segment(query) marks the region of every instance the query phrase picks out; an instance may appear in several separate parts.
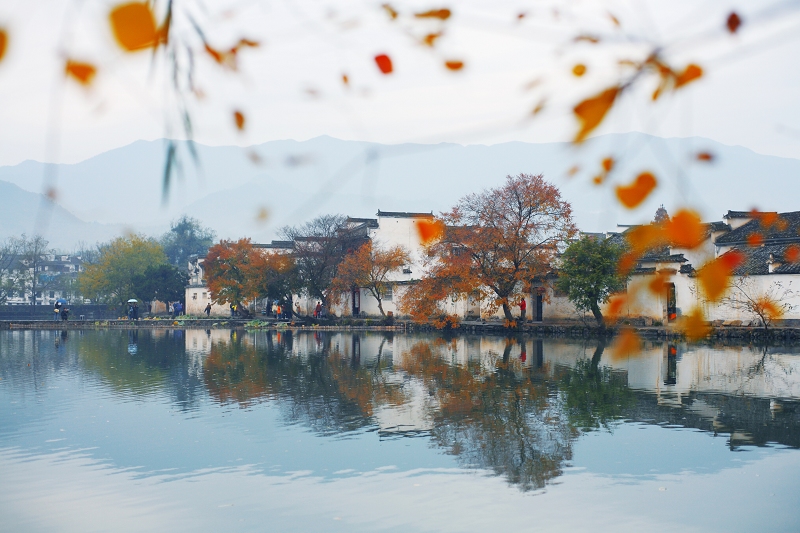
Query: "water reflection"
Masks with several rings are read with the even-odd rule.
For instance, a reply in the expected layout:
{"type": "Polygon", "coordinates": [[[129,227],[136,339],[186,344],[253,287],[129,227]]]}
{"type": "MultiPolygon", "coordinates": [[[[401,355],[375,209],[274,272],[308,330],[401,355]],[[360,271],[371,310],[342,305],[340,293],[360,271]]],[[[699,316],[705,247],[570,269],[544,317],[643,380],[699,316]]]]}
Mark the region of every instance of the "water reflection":
{"type": "Polygon", "coordinates": [[[576,442],[587,432],[611,430],[627,422],[702,430],[711,435],[726,435],[729,449],[777,444],[800,448],[800,357],[791,349],[649,343],[637,357],[615,358],[603,344],[523,337],[404,335],[390,333],[194,330],[135,331],[7,332],[0,333],[0,376],[3,388],[20,397],[47,390],[49,381],[67,370],[99,381],[116,399],[143,402],[152,397],[165,397],[181,412],[193,412],[208,400],[218,405],[248,410],[264,403],[277,407],[285,423],[298,424],[321,436],[345,437],[358,431],[375,431],[380,439],[422,437],[465,467],[492,471],[523,490],[541,489],[571,466],[576,442]]]}

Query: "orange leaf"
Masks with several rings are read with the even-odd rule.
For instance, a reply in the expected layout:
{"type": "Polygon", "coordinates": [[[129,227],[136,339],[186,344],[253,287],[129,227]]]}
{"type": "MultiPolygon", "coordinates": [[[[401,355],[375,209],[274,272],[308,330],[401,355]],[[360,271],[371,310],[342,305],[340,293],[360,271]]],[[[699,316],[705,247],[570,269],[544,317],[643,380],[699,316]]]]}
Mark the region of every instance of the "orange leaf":
{"type": "Polygon", "coordinates": [[[341,78],[344,85],[349,85],[349,78],[347,74],[342,74],[341,78]]]}
{"type": "Polygon", "coordinates": [[[441,31],[437,33],[430,33],[425,36],[422,41],[423,44],[427,46],[432,47],[435,45],[435,41],[440,37],[442,36],[442,35],[441,31]]]}
{"type": "Polygon", "coordinates": [[[699,78],[704,74],[702,68],[695,64],[690,64],[684,69],[685,70],[676,76],[675,83],[675,87],[676,89],[693,81],[699,78]]]}
{"type": "Polygon", "coordinates": [[[233,114],[235,122],[237,129],[241,131],[244,130],[245,122],[245,117],[242,112],[236,110],[233,114]]]}
{"type": "Polygon", "coordinates": [[[633,254],[638,255],[643,253],[653,248],[663,246],[665,242],[665,237],[663,227],[659,225],[649,224],[632,228],[624,234],[633,254]]]}
{"type": "Polygon", "coordinates": [[[623,329],[616,337],[610,348],[611,356],[614,358],[623,358],[638,354],[641,349],[641,339],[632,329],[623,329]]]}
{"type": "Polygon", "coordinates": [[[114,36],[120,46],[126,51],[131,52],[146,49],[156,46],[159,41],[159,34],[153,12],[147,3],[132,2],[116,6],[111,12],[109,18],[114,36]]]}
{"type": "Polygon", "coordinates": [[[574,40],[575,42],[579,42],[584,41],[594,44],[596,44],[601,40],[597,37],[592,35],[585,34],[584,34],[577,36],[574,40]]]}
{"type": "Polygon", "coordinates": [[[703,314],[701,309],[697,308],[687,315],[682,316],[677,325],[678,329],[682,331],[689,341],[694,341],[705,338],[710,332],[710,328],[703,314]]]}
{"type": "Polygon", "coordinates": [[[388,55],[384,54],[378,54],[374,59],[378,67],[383,74],[388,74],[392,73],[393,69],[392,62],[388,55]]]}
{"type": "Polygon", "coordinates": [[[447,20],[451,16],[451,12],[449,9],[443,8],[445,9],[431,10],[425,12],[415,13],[415,18],[437,18],[441,20],[447,20]]]}
{"type": "Polygon", "coordinates": [[[427,245],[439,240],[444,236],[445,226],[441,220],[434,220],[436,219],[426,220],[422,219],[416,221],[417,230],[423,245],[427,245]]]}
{"type": "Polygon", "coordinates": [[[800,246],[796,245],[791,245],[786,248],[784,255],[784,260],[788,262],[793,263],[800,261],[800,246]]]}
{"type": "Polygon", "coordinates": [[[534,108],[531,113],[534,117],[544,109],[546,100],[542,99],[537,104],[534,108]]]}
{"type": "Polygon", "coordinates": [[[627,302],[627,296],[623,293],[619,294],[610,295],[606,312],[609,318],[614,318],[619,317],[622,313],[627,302]]]}
{"type": "Polygon", "coordinates": [[[620,27],[621,25],[619,19],[611,13],[609,11],[607,14],[615,26],[620,27]]]}
{"type": "Polygon", "coordinates": [[[96,74],[96,67],[88,63],[84,63],[71,60],[67,60],[65,68],[66,75],[73,77],[75,80],[84,85],[90,85],[96,74]]]}
{"type": "Polygon", "coordinates": [[[778,220],[778,214],[774,212],[768,212],[767,213],[763,213],[759,216],[759,220],[761,227],[768,228],[775,224],[778,220]]]}
{"type": "Polygon", "coordinates": [[[731,12],[726,21],[726,25],[730,33],[736,33],[738,29],[742,24],[742,20],[736,12],[731,12]]]}
{"type": "Polygon", "coordinates": [[[0,28],[0,60],[1,62],[6,52],[8,39],[7,33],[4,29],[0,28]]]}
{"type": "Polygon", "coordinates": [[[745,260],[745,256],[740,252],[732,251],[706,263],[697,273],[697,278],[702,289],[706,297],[711,301],[717,301],[724,295],[728,288],[728,280],[735,268],[745,260]]]}
{"type": "Polygon", "coordinates": [[[758,233],[751,233],[746,240],[748,247],[759,247],[763,244],[764,240],[763,236],[758,233]]]}
{"type": "Polygon", "coordinates": [[[692,249],[702,244],[706,237],[706,231],[699,215],[693,211],[685,210],[681,210],[665,224],[665,232],[668,240],[674,247],[692,249]]]}
{"type": "Polygon", "coordinates": [[[598,175],[593,178],[593,183],[596,185],[600,185],[602,184],[604,180],[604,176],[602,175],[598,175]]]}
{"type": "Polygon", "coordinates": [[[581,121],[581,128],[573,141],[577,143],[581,142],[600,124],[605,116],[612,106],[620,90],[618,87],[612,87],[591,98],[585,100],[578,104],[573,110],[576,116],[581,121]]]}
{"type": "Polygon", "coordinates": [[[648,288],[653,294],[662,296],[666,295],[668,275],[660,272],[659,271],[648,284],[648,288]]]}
{"type": "Polygon", "coordinates": [[[456,60],[445,61],[445,66],[450,70],[455,71],[459,70],[463,68],[464,64],[462,61],[456,60]]]}
{"type": "Polygon", "coordinates": [[[707,162],[711,162],[714,160],[714,156],[712,153],[708,152],[701,152],[696,155],[697,160],[707,162]]]}
{"type": "Polygon", "coordinates": [[[568,176],[572,177],[580,171],[580,167],[577,165],[573,165],[567,172],[568,176]]]}
{"type": "Polygon", "coordinates": [[[625,253],[620,259],[618,265],[618,272],[622,275],[627,275],[636,265],[638,261],[637,256],[633,253],[625,253]]]}
{"type": "Polygon", "coordinates": [[[603,159],[602,164],[603,168],[606,172],[610,172],[612,169],[614,165],[614,159],[610,157],[608,157],[603,159]]]}
{"type": "Polygon", "coordinates": [[[579,77],[583,76],[586,72],[586,66],[582,64],[578,64],[573,67],[572,71],[575,76],[579,77]]]}
{"type": "Polygon", "coordinates": [[[396,19],[398,17],[398,13],[391,5],[387,4],[383,4],[382,7],[387,13],[392,20],[396,19]]]}
{"type": "Polygon", "coordinates": [[[637,177],[634,182],[627,186],[617,186],[616,191],[617,197],[624,206],[630,209],[634,208],[640,204],[652,191],[657,186],[657,181],[654,175],[648,172],[644,172],[637,177]]]}

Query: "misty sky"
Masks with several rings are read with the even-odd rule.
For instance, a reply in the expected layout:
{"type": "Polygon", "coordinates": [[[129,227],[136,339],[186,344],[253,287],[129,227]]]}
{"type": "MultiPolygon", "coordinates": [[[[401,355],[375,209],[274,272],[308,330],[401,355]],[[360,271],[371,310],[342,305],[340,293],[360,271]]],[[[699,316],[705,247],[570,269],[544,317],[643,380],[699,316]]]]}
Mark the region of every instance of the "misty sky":
{"type": "MultiPolygon", "coordinates": [[[[184,92],[184,101],[193,122],[195,139],[203,143],[248,145],[278,139],[306,139],[325,134],[340,138],[395,143],[401,142],[489,144],[513,140],[538,142],[570,140],[578,129],[571,108],[583,99],[626,78],[620,59],[642,60],[656,45],[663,47],[663,58],[677,69],[694,62],[704,67],[704,78],[653,103],[650,97],[658,80],[652,75],[641,78],[623,95],[597,133],[639,131],[662,136],[701,136],[766,154],[800,158],[800,5],[796,2],[744,1],[558,1],[463,0],[449,5],[426,2],[393,3],[400,16],[392,22],[378,2],[250,1],[176,1],[175,34],[194,48],[194,80],[203,97],[184,92]],[[187,15],[195,19],[215,48],[226,49],[242,37],[261,41],[261,47],[240,52],[238,72],[222,69],[205,54],[187,15]],[[413,12],[449,6],[454,15],[447,21],[414,19],[413,12]],[[393,58],[395,72],[381,75],[372,58],[382,52],[393,58]],[[725,19],[735,9],[745,23],[735,36],[725,31],[725,19]],[[238,108],[247,118],[245,133],[236,132],[231,115],[238,108]],[[465,61],[463,72],[449,72],[442,64],[451,58],[465,61]],[[425,34],[443,32],[432,49],[418,43],[425,34]],[[585,63],[588,73],[579,79],[572,74],[573,65],[585,63]],[[600,43],[574,42],[577,35],[599,36],[600,43]],[[531,110],[544,101],[544,110],[531,120],[531,110]]],[[[0,3],[0,25],[9,32],[9,48],[0,68],[0,164],[9,165],[28,159],[74,162],[139,139],[184,136],[177,112],[181,104],[171,87],[164,59],[146,52],[125,55],[114,43],[106,15],[117,2],[105,0],[5,0],[0,3]],[[91,62],[99,67],[96,82],[87,90],[62,76],[65,57],[91,62]]],[[[187,66],[188,55],[178,59],[187,66]]]]}

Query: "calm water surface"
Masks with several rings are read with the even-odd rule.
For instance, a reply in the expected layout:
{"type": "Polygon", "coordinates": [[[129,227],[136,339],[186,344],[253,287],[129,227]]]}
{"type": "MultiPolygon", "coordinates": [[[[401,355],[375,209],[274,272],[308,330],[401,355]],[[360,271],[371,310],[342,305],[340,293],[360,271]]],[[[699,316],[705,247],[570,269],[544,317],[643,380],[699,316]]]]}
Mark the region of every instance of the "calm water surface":
{"type": "Polygon", "coordinates": [[[550,339],[360,333],[311,333],[180,330],[172,331],[0,331],[0,531],[594,531],[799,531],[800,527],[800,356],[794,348],[715,347],[650,343],[636,356],[622,356],[601,345],[550,339]]]}

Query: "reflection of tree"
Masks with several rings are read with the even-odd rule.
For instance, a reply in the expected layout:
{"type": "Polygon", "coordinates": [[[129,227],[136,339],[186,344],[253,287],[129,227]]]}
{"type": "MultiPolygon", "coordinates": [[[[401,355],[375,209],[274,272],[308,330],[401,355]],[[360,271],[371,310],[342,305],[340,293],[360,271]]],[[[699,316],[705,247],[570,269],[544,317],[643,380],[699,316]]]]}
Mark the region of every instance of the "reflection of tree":
{"type": "Polygon", "coordinates": [[[599,363],[605,348],[605,341],[600,339],[591,360],[582,359],[562,378],[560,389],[563,396],[571,425],[584,430],[602,427],[608,428],[610,423],[621,417],[622,413],[635,402],[633,394],[623,380],[617,378],[607,366],[600,368],[599,363]]]}
{"type": "Polygon", "coordinates": [[[189,371],[190,367],[185,349],[184,332],[180,330],[150,331],[131,331],[125,334],[115,331],[98,331],[80,335],[69,341],[78,351],[81,365],[98,376],[114,390],[122,394],[143,395],[158,393],[167,393],[183,408],[191,408],[195,405],[200,389],[199,377],[189,371]]]}
{"type": "Polygon", "coordinates": [[[481,377],[475,365],[462,366],[450,364],[441,356],[445,342],[418,342],[404,355],[403,370],[421,379],[430,391],[434,392],[439,405],[435,427],[432,431],[433,438],[463,463],[495,471],[525,490],[541,488],[551,479],[561,474],[563,463],[571,458],[570,440],[575,434],[564,416],[561,401],[552,395],[547,384],[530,380],[530,375],[509,358],[512,340],[508,340],[503,357],[497,360],[494,373],[481,377]]]}
{"type": "Polygon", "coordinates": [[[403,402],[401,386],[388,383],[385,363],[379,357],[376,364],[371,366],[360,365],[354,357],[345,357],[341,351],[331,348],[331,336],[325,333],[315,333],[319,339],[320,352],[302,358],[291,352],[289,335],[283,334],[279,343],[275,331],[256,334],[263,336],[265,348],[260,348],[239,338],[232,338],[230,342],[214,344],[204,364],[204,380],[211,396],[222,402],[235,402],[245,405],[267,398],[287,399],[278,404],[290,420],[304,422],[323,433],[356,430],[372,423],[371,416],[376,405],[398,404],[403,402]]]}

